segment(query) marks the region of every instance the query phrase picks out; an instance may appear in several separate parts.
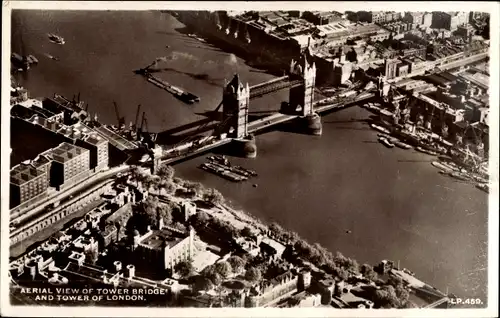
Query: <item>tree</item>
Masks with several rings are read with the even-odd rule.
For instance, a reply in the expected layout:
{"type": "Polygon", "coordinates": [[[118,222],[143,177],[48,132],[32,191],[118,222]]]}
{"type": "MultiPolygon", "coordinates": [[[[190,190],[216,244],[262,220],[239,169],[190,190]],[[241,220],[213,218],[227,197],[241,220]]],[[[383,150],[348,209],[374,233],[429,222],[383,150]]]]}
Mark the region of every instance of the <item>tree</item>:
{"type": "Polygon", "coordinates": [[[140,181],[141,183],[143,174],[139,167],[135,165],[133,165],[130,170],[130,172],[131,180],[136,182],[136,186],[138,186],[138,185],[140,181]]]}
{"type": "Polygon", "coordinates": [[[284,230],[283,229],[278,223],[274,222],[269,226],[269,230],[275,234],[275,235],[279,237],[282,236],[284,230]]]}
{"type": "Polygon", "coordinates": [[[208,189],[203,195],[203,200],[210,203],[214,205],[218,205],[223,204],[225,200],[221,193],[218,190],[214,189],[208,189]]]}
{"type": "Polygon", "coordinates": [[[220,275],[223,279],[227,279],[231,273],[232,272],[232,268],[230,264],[226,261],[224,261],[215,264],[215,272],[220,275]]]}
{"type": "Polygon", "coordinates": [[[173,168],[172,167],[164,163],[160,165],[157,170],[157,175],[162,179],[167,181],[171,181],[173,179],[174,173],[175,172],[173,168]]]}
{"type": "Polygon", "coordinates": [[[184,278],[191,276],[194,272],[194,268],[191,260],[184,260],[186,261],[182,261],[176,264],[174,269],[177,272],[184,278]]]}
{"type": "Polygon", "coordinates": [[[195,196],[203,196],[203,194],[205,190],[204,186],[200,183],[198,182],[194,182],[186,181],[184,185],[184,186],[188,191],[192,191],[193,192],[195,196]]]}
{"type": "Polygon", "coordinates": [[[300,239],[300,237],[297,233],[293,231],[289,231],[289,232],[284,233],[284,239],[291,242],[291,244],[296,244],[294,243],[300,239]]]}
{"type": "Polygon", "coordinates": [[[253,268],[248,269],[245,274],[245,279],[251,282],[256,282],[260,280],[261,280],[262,276],[261,271],[257,269],[252,267],[253,268]]]}
{"type": "Polygon", "coordinates": [[[227,261],[231,266],[232,269],[234,273],[238,273],[242,271],[244,268],[246,264],[245,260],[238,256],[232,255],[234,256],[229,257],[227,261]]]}
{"type": "Polygon", "coordinates": [[[333,273],[334,275],[344,281],[348,279],[349,278],[349,274],[348,271],[343,268],[339,267],[335,267],[333,273]]]}
{"type": "Polygon", "coordinates": [[[175,183],[174,183],[170,180],[162,179],[160,182],[160,183],[159,187],[164,190],[167,194],[173,194],[176,189],[175,183]]]}
{"type": "Polygon", "coordinates": [[[360,273],[367,279],[371,281],[373,281],[377,280],[378,276],[376,272],[374,271],[373,267],[367,264],[363,264],[360,269],[360,273]]]}
{"type": "Polygon", "coordinates": [[[137,206],[136,212],[140,217],[144,218],[145,222],[149,225],[158,225],[160,219],[163,219],[164,224],[170,224],[172,221],[172,208],[166,204],[160,203],[157,197],[149,196],[137,206]]]}
{"type": "Polygon", "coordinates": [[[374,302],[378,304],[380,307],[387,308],[398,308],[400,304],[393,286],[383,286],[383,287],[375,292],[375,297],[374,302]]]}
{"type": "Polygon", "coordinates": [[[294,245],[294,247],[298,254],[308,260],[309,260],[312,254],[311,246],[304,240],[297,240],[294,245]]]}
{"type": "Polygon", "coordinates": [[[204,211],[198,211],[192,218],[192,222],[194,226],[199,227],[206,226],[210,219],[210,216],[204,211]]]}
{"type": "Polygon", "coordinates": [[[193,285],[193,289],[197,291],[199,291],[204,290],[202,291],[207,291],[213,288],[215,286],[214,285],[211,280],[203,276],[198,276],[195,280],[193,285]]]}
{"type": "Polygon", "coordinates": [[[243,236],[248,237],[253,235],[253,231],[247,226],[246,226],[242,229],[241,234],[243,236]]]}
{"type": "Polygon", "coordinates": [[[216,267],[216,265],[209,265],[211,266],[207,266],[202,272],[202,276],[210,281],[212,284],[213,285],[217,286],[221,284],[222,282],[222,278],[216,267]]]}
{"type": "Polygon", "coordinates": [[[93,265],[97,262],[99,255],[98,249],[96,248],[91,248],[91,249],[85,252],[85,258],[86,262],[93,265]]]}

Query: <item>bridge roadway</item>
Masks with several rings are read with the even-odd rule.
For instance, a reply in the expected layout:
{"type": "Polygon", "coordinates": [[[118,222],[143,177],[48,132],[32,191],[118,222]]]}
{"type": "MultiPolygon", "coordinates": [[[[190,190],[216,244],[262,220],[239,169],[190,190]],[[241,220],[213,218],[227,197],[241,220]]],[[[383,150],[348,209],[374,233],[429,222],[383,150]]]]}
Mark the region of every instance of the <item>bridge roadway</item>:
{"type": "MultiPolygon", "coordinates": [[[[195,148],[191,141],[172,149],[166,150],[161,158],[162,163],[169,164],[171,165],[206,152],[231,142],[231,138],[218,139],[217,137],[214,136],[210,137],[206,137],[205,145],[198,146],[195,148]]],[[[328,98],[316,102],[314,106],[315,112],[320,114],[327,111],[335,109],[340,109],[354,104],[361,101],[369,99],[375,96],[374,92],[368,91],[352,98],[338,99],[337,100],[328,98]]],[[[300,115],[289,115],[280,113],[276,113],[266,117],[250,122],[248,126],[248,133],[253,134],[266,128],[298,118],[300,115]]]]}

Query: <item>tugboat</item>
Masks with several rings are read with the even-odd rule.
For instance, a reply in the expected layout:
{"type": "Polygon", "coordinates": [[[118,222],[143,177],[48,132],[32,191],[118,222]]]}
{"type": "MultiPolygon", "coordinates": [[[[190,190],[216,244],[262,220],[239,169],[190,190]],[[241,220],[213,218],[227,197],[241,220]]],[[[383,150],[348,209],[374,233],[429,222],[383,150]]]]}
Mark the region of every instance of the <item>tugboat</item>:
{"type": "Polygon", "coordinates": [[[407,150],[412,148],[413,147],[405,143],[398,140],[393,141],[393,143],[398,147],[402,149],[403,149],[407,150]]]}
{"type": "Polygon", "coordinates": [[[467,176],[462,173],[458,172],[450,172],[449,175],[454,178],[461,181],[471,181],[471,179],[467,176]]]}
{"type": "Polygon", "coordinates": [[[415,148],[417,151],[430,155],[434,156],[438,155],[438,153],[430,150],[424,149],[423,147],[419,146],[415,148]]]}
{"type": "Polygon", "coordinates": [[[374,129],[378,131],[386,134],[390,134],[390,131],[383,127],[375,124],[370,124],[370,126],[374,129]]]}
{"type": "Polygon", "coordinates": [[[206,158],[209,160],[226,166],[229,166],[229,160],[223,155],[221,156],[217,155],[213,155],[215,156],[210,156],[206,158]]]}
{"type": "Polygon", "coordinates": [[[383,137],[379,137],[378,139],[380,143],[381,143],[385,146],[389,148],[393,148],[394,146],[395,145],[391,143],[387,138],[383,137]]]}
{"type": "Polygon", "coordinates": [[[44,54],[49,58],[53,60],[58,61],[59,61],[59,58],[54,56],[51,56],[53,55],[46,53],[48,54],[44,54]]]}
{"type": "Polygon", "coordinates": [[[61,36],[51,33],[49,33],[48,36],[49,40],[53,43],[61,45],[63,45],[65,44],[65,40],[61,36]]]}

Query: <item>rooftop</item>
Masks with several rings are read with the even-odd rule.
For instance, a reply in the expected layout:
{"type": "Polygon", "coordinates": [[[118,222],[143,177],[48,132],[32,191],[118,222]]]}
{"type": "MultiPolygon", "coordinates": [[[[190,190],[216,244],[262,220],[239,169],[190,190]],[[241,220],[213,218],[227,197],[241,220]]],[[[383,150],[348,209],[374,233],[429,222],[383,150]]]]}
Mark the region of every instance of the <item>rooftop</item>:
{"type": "Polygon", "coordinates": [[[10,182],[17,185],[21,185],[40,176],[44,174],[43,171],[39,170],[32,166],[33,165],[27,164],[22,163],[16,166],[15,166],[11,169],[10,176],[10,182]]]}
{"type": "Polygon", "coordinates": [[[460,74],[460,78],[461,77],[480,87],[484,89],[489,89],[489,76],[486,75],[479,72],[472,73],[468,72],[467,72],[460,74]]]}
{"type": "Polygon", "coordinates": [[[56,115],[57,114],[53,112],[39,106],[35,105],[34,104],[31,108],[40,114],[47,118],[50,118],[56,115]]]}
{"type": "Polygon", "coordinates": [[[152,249],[162,249],[164,243],[167,247],[173,247],[185,238],[186,236],[168,229],[164,228],[160,230],[152,230],[148,235],[144,237],[140,243],[141,245],[146,246],[152,249]]]}
{"type": "Polygon", "coordinates": [[[32,117],[28,120],[32,123],[37,124],[49,130],[56,132],[65,126],[55,121],[44,118],[36,115],[32,117]]]}
{"type": "Polygon", "coordinates": [[[65,143],[62,143],[57,147],[49,151],[50,154],[53,160],[57,162],[64,163],[82,154],[82,153],[89,152],[87,149],[80,147],[64,142],[65,143]]]}

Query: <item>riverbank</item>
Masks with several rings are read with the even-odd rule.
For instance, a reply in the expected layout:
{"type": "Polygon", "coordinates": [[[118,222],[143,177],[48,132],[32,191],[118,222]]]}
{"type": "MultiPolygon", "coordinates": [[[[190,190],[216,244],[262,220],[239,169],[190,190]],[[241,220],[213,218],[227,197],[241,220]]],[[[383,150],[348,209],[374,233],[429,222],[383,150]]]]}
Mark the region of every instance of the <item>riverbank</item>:
{"type": "Polygon", "coordinates": [[[362,106],[379,118],[371,119],[370,127],[379,132],[379,141],[390,148],[397,146],[404,149],[411,149],[411,147],[420,152],[435,157],[436,161],[432,161],[432,165],[438,169],[441,174],[446,175],[461,181],[470,182],[482,191],[489,192],[490,181],[488,167],[488,157],[481,158],[476,154],[462,148],[439,135],[412,124],[402,125],[389,123],[394,115],[393,111],[383,107],[378,103],[365,103],[362,106]]]}

